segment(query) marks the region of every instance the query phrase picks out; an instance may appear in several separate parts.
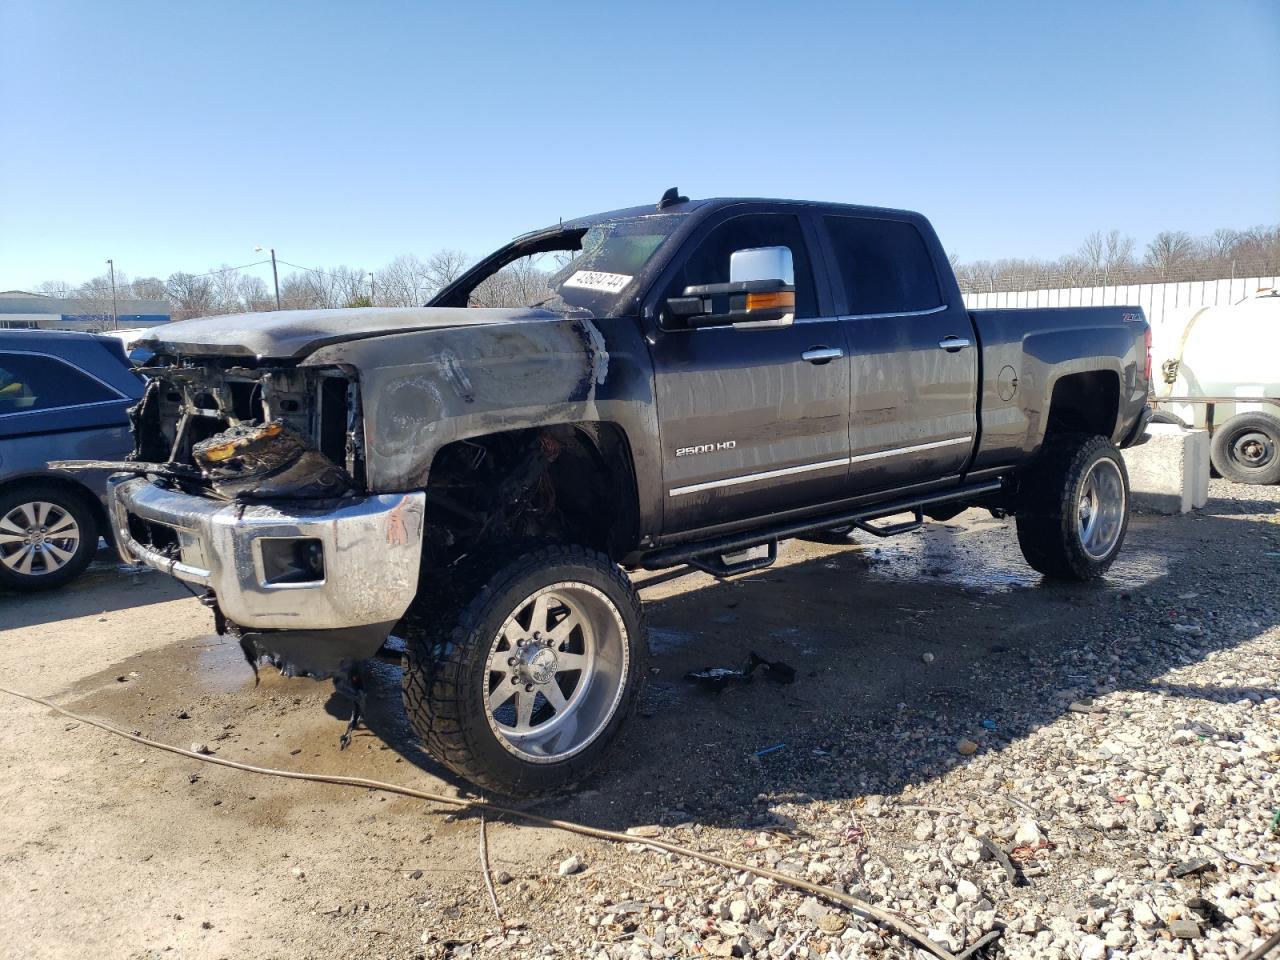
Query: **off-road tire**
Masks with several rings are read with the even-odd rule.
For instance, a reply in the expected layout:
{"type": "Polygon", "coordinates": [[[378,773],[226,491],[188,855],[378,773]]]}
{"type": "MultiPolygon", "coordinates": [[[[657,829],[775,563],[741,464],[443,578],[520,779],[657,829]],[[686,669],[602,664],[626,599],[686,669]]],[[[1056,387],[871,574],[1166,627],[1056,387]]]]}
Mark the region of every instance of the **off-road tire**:
{"type": "Polygon", "coordinates": [[[29,482],[23,482],[0,490],[0,520],[22,504],[39,502],[52,504],[73,518],[78,528],[79,539],[72,556],[58,568],[47,573],[23,574],[0,562],[0,585],[23,591],[34,591],[57,588],[64,585],[82,573],[92,560],[97,551],[99,539],[99,526],[93,509],[88,500],[88,494],[81,495],[64,486],[29,482]]]}
{"type": "Polygon", "coordinates": [[[1129,485],[1127,471],[1119,450],[1105,437],[1072,434],[1048,437],[1037,460],[1022,478],[1017,502],[1016,525],[1018,541],[1026,563],[1049,578],[1078,581],[1088,581],[1103,576],[1122,547],[1127,530],[1129,507],[1129,485]],[[1103,457],[1112,460],[1118,468],[1123,488],[1124,510],[1118,537],[1104,556],[1094,557],[1084,548],[1079,531],[1079,505],[1084,483],[1094,465],[1103,457]]]}
{"type": "Polygon", "coordinates": [[[516,797],[529,797],[568,789],[595,765],[634,707],[647,675],[648,636],[640,600],[630,580],[607,556],[582,546],[545,546],[512,560],[476,559],[464,564],[445,592],[422,601],[410,615],[402,690],[406,713],[431,754],[455,773],[489,792],[516,797]],[[536,590],[565,581],[579,582],[601,592],[613,605],[625,626],[628,666],[622,682],[623,690],[611,717],[592,741],[567,759],[547,762],[527,761],[509,751],[491,727],[484,692],[490,646],[509,615],[536,590]]]}
{"type": "Polygon", "coordinates": [[[1214,430],[1211,442],[1210,456],[1213,465],[1222,478],[1243,484],[1264,485],[1280,483],[1280,418],[1264,413],[1253,412],[1235,415],[1214,430]],[[1265,459],[1255,466],[1235,454],[1238,441],[1250,436],[1264,438],[1256,442],[1263,446],[1265,459]]]}

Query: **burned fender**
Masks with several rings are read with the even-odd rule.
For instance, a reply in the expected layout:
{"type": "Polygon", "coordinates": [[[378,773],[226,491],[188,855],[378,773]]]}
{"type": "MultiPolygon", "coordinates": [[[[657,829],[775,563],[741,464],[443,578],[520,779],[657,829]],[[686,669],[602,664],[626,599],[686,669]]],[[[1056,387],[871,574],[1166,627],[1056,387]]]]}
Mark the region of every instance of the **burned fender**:
{"type": "Polygon", "coordinates": [[[358,371],[364,426],[366,479],[370,490],[407,490],[425,487],[437,452],[449,443],[509,431],[573,423],[602,422],[618,425],[629,441],[642,500],[640,507],[642,534],[655,530],[660,522],[660,461],[651,364],[640,327],[632,317],[585,319],[550,317],[479,327],[460,327],[380,336],[325,346],[307,358],[303,366],[340,366],[358,371]]]}

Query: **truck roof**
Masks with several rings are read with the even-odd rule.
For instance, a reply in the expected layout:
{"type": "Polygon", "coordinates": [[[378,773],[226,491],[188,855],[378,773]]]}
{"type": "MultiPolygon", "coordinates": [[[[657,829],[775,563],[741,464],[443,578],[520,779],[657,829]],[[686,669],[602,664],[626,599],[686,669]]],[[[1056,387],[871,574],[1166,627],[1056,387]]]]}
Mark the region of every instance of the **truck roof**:
{"type": "MultiPolygon", "coordinates": [[[[660,209],[656,203],[625,208],[579,217],[556,226],[574,228],[610,220],[631,219],[647,216],[700,213],[705,215],[726,207],[742,204],[772,204],[801,207],[833,208],[864,216],[886,215],[920,217],[919,213],[910,210],[834,202],[755,197],[716,197],[700,199],[685,199],[668,205],[660,209]]],[[[539,234],[544,230],[532,231],[539,234]]]]}

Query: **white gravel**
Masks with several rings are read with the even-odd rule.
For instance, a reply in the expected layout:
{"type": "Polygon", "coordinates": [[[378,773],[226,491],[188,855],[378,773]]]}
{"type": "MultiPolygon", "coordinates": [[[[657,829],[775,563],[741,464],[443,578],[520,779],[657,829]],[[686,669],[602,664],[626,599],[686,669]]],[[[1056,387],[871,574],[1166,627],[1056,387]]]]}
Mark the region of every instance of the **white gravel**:
{"type": "MultiPolygon", "coordinates": [[[[959,730],[928,725],[915,705],[902,704],[893,728],[868,732],[855,754],[864,762],[872,751],[903,768],[940,769],[890,795],[862,795],[836,800],[764,794],[757,798],[780,826],[760,832],[684,823],[662,829],[663,837],[846,890],[902,915],[951,952],[959,952],[995,928],[1002,936],[977,956],[1049,959],[1242,957],[1280,927],[1280,627],[1280,530],[1268,542],[1273,567],[1259,570],[1252,605],[1224,604],[1212,583],[1188,584],[1174,577],[1121,598],[1121,613],[1101,609],[1095,631],[1080,637],[1042,680],[1052,719],[1023,732],[1017,715],[959,730]],[[1016,886],[977,836],[985,836],[1011,856],[1019,878],[1016,886]],[[1155,658],[1172,666],[1156,675],[1130,668],[1155,658]],[[973,756],[959,756],[963,739],[978,744],[973,756]]],[[[735,875],[633,844],[630,852],[603,850],[587,884],[557,899],[573,923],[562,941],[540,944],[515,930],[488,943],[495,955],[587,956],[599,960],[701,956],[844,958],[929,956],[899,937],[830,904],[745,873],[735,875]]],[[[1214,496],[1246,502],[1240,512],[1276,524],[1277,488],[1234,488],[1215,481],[1214,496]]],[[[1205,548],[1232,555],[1227,542],[1205,548]]]]}

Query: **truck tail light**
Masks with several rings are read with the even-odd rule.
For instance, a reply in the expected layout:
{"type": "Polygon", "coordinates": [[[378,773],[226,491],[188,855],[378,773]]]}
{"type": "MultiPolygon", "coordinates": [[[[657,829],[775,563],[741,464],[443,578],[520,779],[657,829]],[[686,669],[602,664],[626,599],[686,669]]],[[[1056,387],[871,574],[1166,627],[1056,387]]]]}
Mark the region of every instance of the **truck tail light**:
{"type": "Polygon", "coordinates": [[[1145,331],[1145,357],[1144,376],[1149,389],[1152,381],[1152,332],[1149,324],[1145,331]]]}

